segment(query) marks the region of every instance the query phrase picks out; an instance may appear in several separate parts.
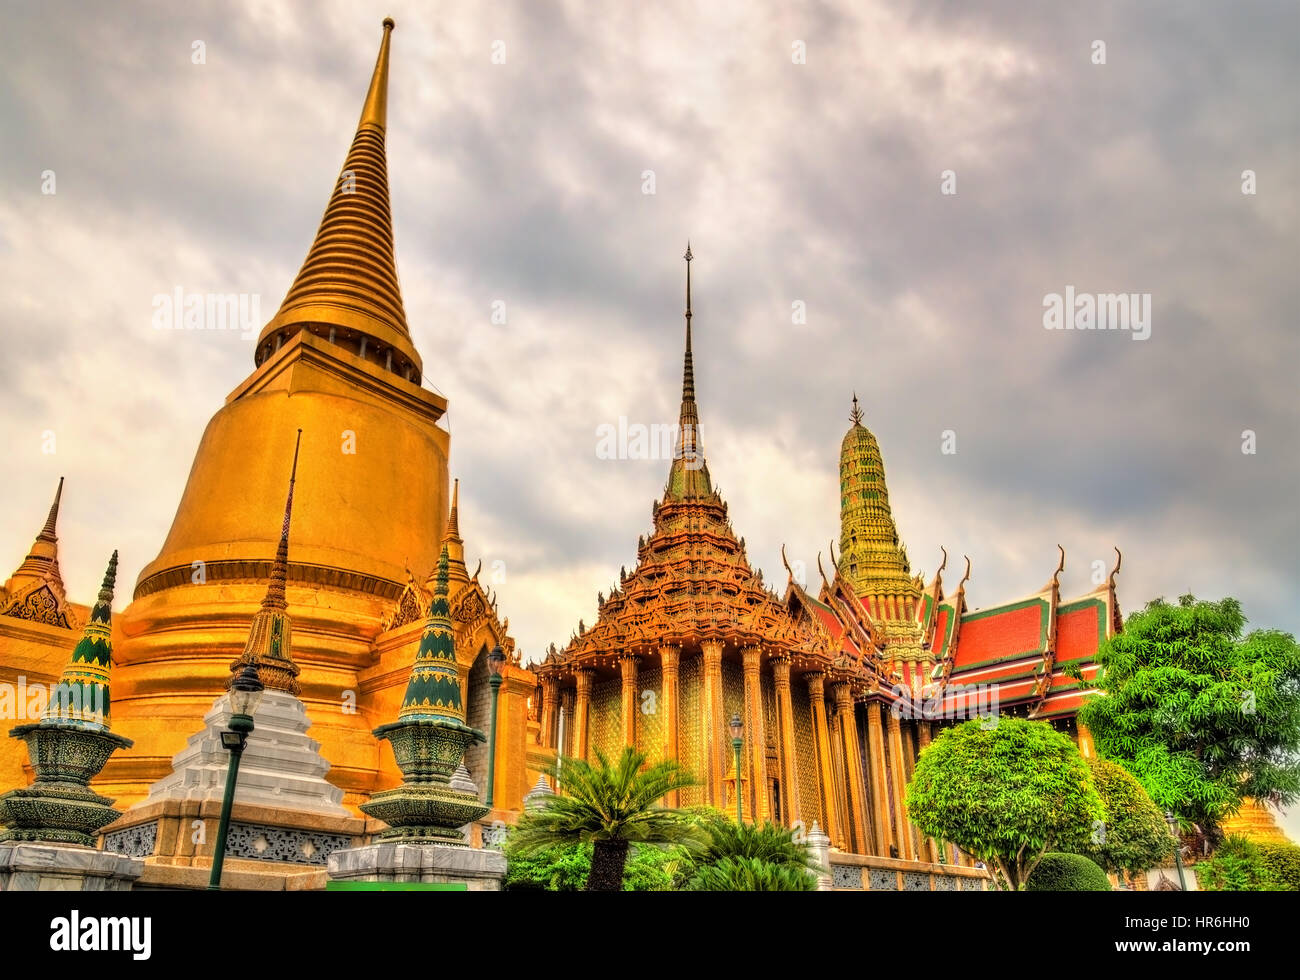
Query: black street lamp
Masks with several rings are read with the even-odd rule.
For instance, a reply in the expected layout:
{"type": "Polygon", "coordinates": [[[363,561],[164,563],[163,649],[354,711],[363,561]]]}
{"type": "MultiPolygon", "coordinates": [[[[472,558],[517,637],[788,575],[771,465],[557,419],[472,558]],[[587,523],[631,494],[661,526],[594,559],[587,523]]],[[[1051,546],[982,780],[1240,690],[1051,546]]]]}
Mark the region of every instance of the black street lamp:
{"type": "Polygon", "coordinates": [[[248,662],[233,680],[230,690],[231,716],[228,729],[220,733],[222,746],[231,753],[208,890],[219,890],[233,802],[239,767],[248,736],[254,729],[253,715],[263,695],[264,687],[254,663],[248,662]]]}
{"type": "Polygon", "coordinates": [[[738,825],[743,823],[741,772],[741,754],[743,742],[743,723],[739,713],[735,713],[730,722],[735,764],[735,784],[737,819],[738,825]]]}
{"type": "Polygon", "coordinates": [[[1182,845],[1178,820],[1172,811],[1166,811],[1165,818],[1174,842],[1174,857],[1179,880],[1180,890],[1187,891],[1184,869],[1181,859],[1181,851],[1182,845]]]}
{"type": "Polygon", "coordinates": [[[487,789],[484,803],[489,807],[493,806],[494,784],[495,752],[499,690],[503,681],[502,672],[506,657],[498,645],[488,654],[489,682],[491,693],[491,705],[490,714],[487,781],[487,789]]]}

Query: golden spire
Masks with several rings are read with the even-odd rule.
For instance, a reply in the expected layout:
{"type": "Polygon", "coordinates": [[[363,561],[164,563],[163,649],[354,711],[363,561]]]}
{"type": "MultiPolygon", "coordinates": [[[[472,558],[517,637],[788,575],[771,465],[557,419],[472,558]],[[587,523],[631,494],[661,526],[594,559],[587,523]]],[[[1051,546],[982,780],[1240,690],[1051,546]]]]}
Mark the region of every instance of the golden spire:
{"type": "Polygon", "coordinates": [[[859,401],[855,391],[852,398],[853,407],[850,416],[850,421],[856,426],[862,426],[864,415],[859,405],[859,401]]]}
{"type": "MultiPolygon", "coordinates": [[[[464,583],[470,580],[464,558],[464,544],[459,532],[458,501],[459,479],[453,482],[453,488],[449,515],[443,540],[443,545],[449,560],[448,574],[453,583],[464,583]]],[[[426,588],[430,588],[437,571],[436,567],[426,582],[426,588]]]]}
{"type": "Polygon", "coordinates": [[[459,540],[458,513],[458,491],[459,481],[457,477],[454,481],[452,498],[449,517],[445,537],[445,541],[459,540]]]}
{"type": "Polygon", "coordinates": [[[391,18],[384,20],[383,39],[356,132],[313,244],[279,311],[260,333],[255,361],[259,364],[302,328],[329,338],[369,361],[374,361],[418,384],[423,366],[411,340],[395,265],[385,146],[390,39],[394,23],[391,18]]]}
{"type": "Polygon", "coordinates": [[[61,597],[66,593],[59,566],[56,529],[64,478],[60,477],[59,483],[45,523],[35,539],[27,556],[6,584],[6,589],[11,593],[17,592],[25,582],[48,581],[61,597]]]}
{"type": "Polygon", "coordinates": [[[682,397],[679,419],[679,433],[665,496],[677,499],[708,496],[713,492],[699,433],[699,418],[695,395],[692,344],[691,274],[692,253],[689,241],[684,256],[686,263],[686,302],[685,319],[686,329],[682,397]]]}
{"type": "Polygon", "coordinates": [[[231,664],[232,681],[246,663],[255,663],[265,688],[288,691],[296,696],[300,689],[297,679],[299,668],[292,660],[291,621],[287,614],[286,590],[288,538],[302,429],[298,429],[279,543],[269,579],[268,587],[260,608],[253,618],[248,639],[241,657],[231,664]]]}

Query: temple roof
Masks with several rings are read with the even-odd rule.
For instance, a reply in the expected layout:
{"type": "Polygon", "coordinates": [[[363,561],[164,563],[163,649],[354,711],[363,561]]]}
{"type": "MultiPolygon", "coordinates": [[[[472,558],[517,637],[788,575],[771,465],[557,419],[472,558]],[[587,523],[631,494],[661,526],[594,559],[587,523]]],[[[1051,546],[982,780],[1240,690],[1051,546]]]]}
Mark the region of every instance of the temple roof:
{"type": "Polygon", "coordinates": [[[598,621],[588,629],[581,622],[562,659],[716,638],[737,645],[750,643],[812,649],[813,635],[807,627],[801,628],[749,563],[743,539],[738,539],[729,519],[727,505],[712,485],[698,439],[698,411],[695,400],[691,339],[690,264],[693,257],[688,244],[686,332],[680,436],[662,501],[653,504],[653,533],[638,541],[637,564],[632,572],[623,574],[608,596],[598,595],[598,621]]]}
{"type": "Polygon", "coordinates": [[[291,334],[305,326],[326,325],[354,331],[394,350],[414,367],[416,382],[423,365],[410,337],[395,264],[385,145],[389,52],[393,21],[385,18],[382,42],[355,136],[307,257],[275,317],[266,325],[258,339],[259,352],[264,342],[282,329],[291,334]]]}

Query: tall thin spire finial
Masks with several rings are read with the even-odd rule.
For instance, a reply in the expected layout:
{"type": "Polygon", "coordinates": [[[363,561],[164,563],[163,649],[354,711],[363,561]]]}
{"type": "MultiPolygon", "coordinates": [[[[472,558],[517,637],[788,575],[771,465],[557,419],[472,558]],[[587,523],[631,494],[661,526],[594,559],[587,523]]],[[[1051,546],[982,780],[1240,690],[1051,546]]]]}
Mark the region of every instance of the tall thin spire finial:
{"type": "Polygon", "coordinates": [[[46,522],[37,538],[53,542],[57,540],[56,535],[56,529],[64,477],[60,477],[59,483],[46,522]]]}
{"type": "Polygon", "coordinates": [[[263,600],[262,608],[287,609],[285,590],[287,578],[287,564],[288,542],[294,491],[302,430],[298,429],[282,525],[280,540],[278,544],[266,595],[263,600]]]}
{"type": "Polygon", "coordinates": [[[390,40],[395,24],[392,18],[385,18],[383,22],[384,33],[369,89],[358,125],[358,129],[369,124],[382,129],[386,128],[386,118],[390,40]]]}
{"type": "Polygon", "coordinates": [[[459,540],[458,511],[458,495],[459,479],[455,478],[453,485],[453,491],[448,521],[444,541],[459,540]]]}
{"type": "Polygon", "coordinates": [[[850,417],[851,422],[856,425],[861,425],[864,417],[859,405],[859,401],[855,391],[852,400],[853,406],[850,417]]]}

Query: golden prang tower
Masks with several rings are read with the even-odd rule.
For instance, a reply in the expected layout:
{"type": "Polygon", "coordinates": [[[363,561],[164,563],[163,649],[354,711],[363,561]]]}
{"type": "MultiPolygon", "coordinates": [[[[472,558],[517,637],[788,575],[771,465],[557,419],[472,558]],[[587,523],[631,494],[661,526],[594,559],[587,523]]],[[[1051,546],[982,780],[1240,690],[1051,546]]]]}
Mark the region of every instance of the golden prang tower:
{"type": "Polygon", "coordinates": [[[421,387],[422,362],[409,333],[395,266],[385,154],[386,105],[392,20],[385,20],[382,43],[354,139],[310,250],[282,305],[258,338],[253,373],[232,391],[203,434],[175,519],[157,558],[142,570],[130,605],[117,617],[115,719],[121,732],[136,741],[133,753],[110,763],[97,786],[127,805],[143,796],[151,782],[169,773],[171,760],[226,685],[265,590],[277,549],[284,470],[298,429],[303,430],[287,594],[294,621],[292,660],[300,667],[301,695],[331,769],[329,777],[354,804],[382,783],[379,746],[369,731],[386,718],[368,718],[369,697],[386,684],[357,674],[375,662],[373,643],[408,581],[408,567],[422,573],[434,569],[448,513],[448,433],[436,425],[446,408],[445,399],[421,387]]]}

